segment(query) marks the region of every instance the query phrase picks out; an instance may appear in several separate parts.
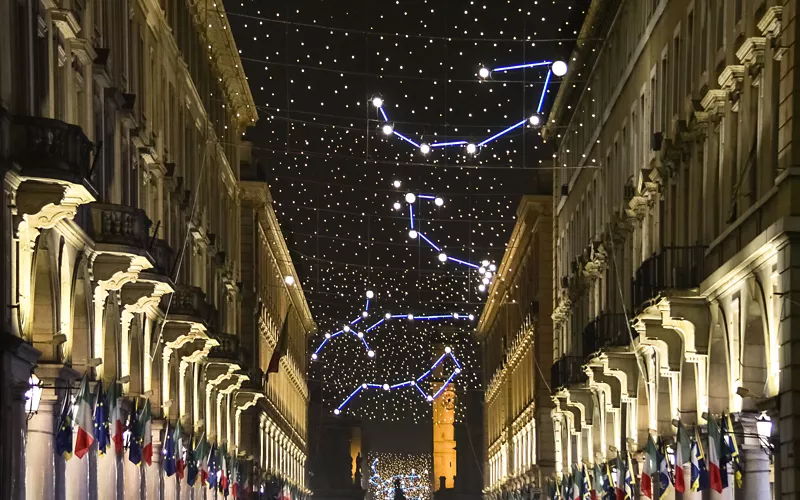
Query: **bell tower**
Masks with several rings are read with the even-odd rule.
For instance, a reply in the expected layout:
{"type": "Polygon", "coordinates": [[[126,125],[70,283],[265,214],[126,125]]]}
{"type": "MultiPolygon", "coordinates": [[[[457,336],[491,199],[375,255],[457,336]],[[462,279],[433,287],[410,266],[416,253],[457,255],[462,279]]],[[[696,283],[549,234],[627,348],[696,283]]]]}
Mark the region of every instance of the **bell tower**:
{"type": "MultiPolygon", "coordinates": [[[[457,402],[457,395],[451,383],[444,390],[440,396],[433,401],[433,453],[434,491],[438,491],[441,487],[440,478],[445,477],[444,487],[449,488],[454,488],[454,478],[457,474],[457,462],[455,432],[455,410],[457,402]]],[[[447,378],[444,374],[448,372],[446,362],[439,365],[432,375],[431,390],[433,394],[439,391],[447,378]]],[[[445,353],[444,345],[437,345],[437,356],[445,353]]]]}

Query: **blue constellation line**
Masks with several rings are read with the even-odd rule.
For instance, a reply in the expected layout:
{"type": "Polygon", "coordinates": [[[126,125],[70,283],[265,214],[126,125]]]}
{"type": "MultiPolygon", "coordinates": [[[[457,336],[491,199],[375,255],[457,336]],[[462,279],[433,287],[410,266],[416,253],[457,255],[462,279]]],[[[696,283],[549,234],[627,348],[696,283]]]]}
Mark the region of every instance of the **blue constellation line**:
{"type": "Polygon", "coordinates": [[[351,400],[364,390],[371,389],[381,389],[385,391],[390,391],[407,387],[415,387],[416,389],[426,401],[431,402],[439,397],[453,380],[462,370],[462,366],[452,351],[452,349],[448,346],[445,351],[427,371],[415,379],[402,382],[391,385],[387,383],[363,383],[359,386],[334,410],[334,414],[339,415],[351,400]],[[432,395],[428,394],[421,388],[419,384],[432,374],[433,371],[447,358],[451,358],[455,366],[455,368],[443,385],[432,395]]]}
{"type": "Polygon", "coordinates": [[[386,136],[394,135],[418,149],[423,155],[427,155],[435,148],[444,148],[454,146],[465,146],[468,154],[476,154],[478,149],[514,130],[523,126],[528,121],[532,127],[539,127],[542,123],[541,113],[544,106],[546,95],[553,75],[560,77],[565,75],[567,71],[567,64],[562,61],[548,61],[543,61],[500,67],[492,69],[482,67],[479,71],[479,77],[484,80],[489,78],[495,72],[505,72],[547,66],[548,70],[536,110],[534,114],[481,141],[476,144],[465,140],[447,141],[449,142],[420,143],[395,130],[384,107],[384,99],[379,96],[372,97],[372,104],[377,109],[378,117],[383,123],[380,127],[386,136]]]}
{"type": "MultiPolygon", "coordinates": [[[[443,251],[441,247],[424,234],[417,223],[415,229],[414,210],[414,203],[418,200],[434,200],[435,205],[440,206],[444,205],[444,200],[440,197],[430,194],[421,194],[407,193],[405,197],[409,210],[409,221],[410,227],[408,235],[412,240],[418,237],[423,240],[433,249],[437,252],[439,261],[443,263],[450,261],[477,270],[481,278],[481,283],[479,286],[479,291],[484,292],[490,283],[496,270],[496,265],[485,260],[478,264],[459,259],[448,255],[443,251]]],[[[397,211],[401,206],[397,202],[394,207],[397,211]]]]}
{"type": "Polygon", "coordinates": [[[410,320],[417,320],[428,321],[448,319],[463,320],[474,320],[474,314],[470,313],[455,313],[424,315],[418,316],[411,313],[395,314],[385,313],[383,318],[374,323],[362,331],[353,326],[369,316],[370,299],[374,297],[374,292],[368,291],[366,295],[366,302],[364,310],[361,315],[352,320],[339,331],[332,333],[326,333],[322,342],[312,354],[311,359],[315,361],[318,359],[321,351],[331,340],[344,334],[350,334],[356,337],[363,345],[367,353],[368,357],[372,358],[376,355],[375,351],[371,348],[366,338],[366,334],[373,330],[388,320],[399,318],[404,318],[410,320]]]}

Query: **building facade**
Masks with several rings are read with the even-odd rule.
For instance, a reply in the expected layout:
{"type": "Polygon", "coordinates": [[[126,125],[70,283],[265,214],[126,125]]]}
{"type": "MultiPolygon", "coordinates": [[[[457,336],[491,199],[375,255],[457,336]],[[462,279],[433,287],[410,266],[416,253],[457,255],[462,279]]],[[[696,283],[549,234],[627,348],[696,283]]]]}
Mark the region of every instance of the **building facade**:
{"type": "MultiPolygon", "coordinates": [[[[620,453],[636,454],[645,447],[649,435],[674,442],[677,422],[705,437],[708,420],[730,415],[744,467],[743,498],[799,498],[800,485],[794,453],[798,427],[797,408],[791,403],[797,390],[796,319],[798,308],[798,222],[798,155],[793,146],[799,132],[792,119],[797,106],[797,2],[780,0],[651,0],[634,2],[593,0],[543,136],[554,145],[554,332],[552,384],[556,474],[560,476],[586,463],[606,462],[620,453]]],[[[731,486],[710,498],[734,498],[731,486]]],[[[683,498],[701,498],[700,493],[685,493],[683,498]]]]}
{"type": "Polygon", "coordinates": [[[549,370],[553,360],[551,307],[552,257],[552,198],[548,195],[528,195],[523,197],[517,212],[517,221],[488,294],[488,298],[478,324],[476,334],[483,347],[484,376],[486,381],[484,400],[485,469],[484,476],[484,496],[503,499],[509,494],[529,494],[542,487],[542,477],[548,477],[553,469],[553,431],[550,418],[549,370]]]}
{"type": "Polygon", "coordinates": [[[202,437],[237,457],[255,489],[267,476],[283,478],[297,497],[305,493],[306,429],[308,394],[305,379],[305,338],[316,329],[271,207],[268,186],[257,178],[243,180],[239,166],[250,154],[240,137],[258,118],[222,3],[181,0],[64,0],[24,1],[0,0],[0,163],[3,172],[2,275],[3,335],[0,377],[0,497],[12,499],[97,498],[211,498],[215,493],[165,475],[162,451],[166,429],[181,421],[186,448],[202,437]],[[127,443],[123,453],[98,453],[95,444],[84,457],[62,458],[56,438],[62,412],[84,375],[91,384],[119,385],[124,422],[149,400],[152,414],[153,465],[137,466],[130,461],[127,443]],[[276,373],[266,370],[276,345],[288,344],[276,373]],[[278,341],[285,330],[288,342],[278,341]]]}

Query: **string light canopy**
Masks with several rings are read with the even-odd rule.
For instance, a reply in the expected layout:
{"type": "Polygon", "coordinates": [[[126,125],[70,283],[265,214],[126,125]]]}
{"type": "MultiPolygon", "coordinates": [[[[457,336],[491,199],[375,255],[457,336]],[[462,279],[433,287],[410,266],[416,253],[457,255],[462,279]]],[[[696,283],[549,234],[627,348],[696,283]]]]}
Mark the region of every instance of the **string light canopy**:
{"type": "MultiPolygon", "coordinates": [[[[549,0],[464,3],[456,0],[387,3],[376,10],[343,0],[284,3],[243,0],[226,8],[260,119],[243,137],[253,143],[252,155],[242,155],[241,180],[267,181],[272,194],[273,206],[296,269],[294,287],[301,286],[321,334],[310,339],[303,361],[310,380],[319,381],[322,402],[331,412],[364,381],[392,383],[411,380],[428,370],[445,345],[452,347],[464,369],[452,382],[459,395],[481,389],[479,348],[472,335],[474,324],[460,317],[417,321],[418,316],[470,312],[477,314],[486,299],[477,269],[439,258],[440,254],[476,264],[500,262],[513,227],[520,194],[552,188],[552,145],[544,142],[530,121],[539,103],[551,65],[503,72],[496,69],[521,62],[568,61],[570,74],[580,79],[583,69],[567,59],[589,0],[549,0]],[[433,193],[442,200],[415,200],[415,228],[443,250],[437,253],[423,238],[410,239],[406,195],[433,193]],[[327,342],[314,363],[310,358],[329,332],[333,335],[363,312],[366,289],[375,291],[367,316],[354,325],[355,330],[327,342]],[[483,141],[524,119],[526,123],[479,147],[483,141]],[[395,135],[394,130],[428,148],[428,154],[395,135]],[[367,333],[366,329],[388,313],[396,316],[367,333]],[[371,101],[379,96],[386,120],[371,101]],[[491,72],[480,79],[478,61],[491,72]],[[376,355],[370,358],[358,330],[376,355]],[[461,141],[467,144],[440,146],[433,145],[461,141]]],[[[413,388],[398,390],[372,390],[350,401],[345,412],[362,420],[430,422],[433,407],[413,388]]],[[[543,126],[560,78],[552,74],[539,120],[543,126]]],[[[221,96],[211,96],[208,105],[216,121],[227,117],[221,96]]],[[[463,420],[465,405],[458,404],[455,418],[463,420]]],[[[286,287],[281,274],[270,286],[286,287]]]]}
{"type": "Polygon", "coordinates": [[[399,469],[403,472],[393,473],[384,479],[378,471],[379,458],[375,458],[371,464],[371,475],[369,479],[369,485],[375,499],[380,500],[395,500],[396,482],[403,491],[406,500],[425,500],[430,498],[430,488],[427,468],[423,470],[424,477],[417,473],[415,467],[405,460],[391,459],[385,460],[391,465],[381,468],[390,469],[393,464],[395,470],[399,469]]]}

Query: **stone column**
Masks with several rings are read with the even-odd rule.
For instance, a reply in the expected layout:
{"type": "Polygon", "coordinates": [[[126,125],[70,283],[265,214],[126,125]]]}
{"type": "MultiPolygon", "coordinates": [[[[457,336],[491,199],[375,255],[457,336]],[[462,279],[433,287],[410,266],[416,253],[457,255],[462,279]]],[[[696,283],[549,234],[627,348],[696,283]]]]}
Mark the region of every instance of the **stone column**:
{"type": "Polygon", "coordinates": [[[162,448],[163,430],[166,426],[164,420],[154,418],[152,422],[152,463],[149,467],[144,463],[146,478],[146,491],[148,500],[164,500],[164,484],[163,461],[162,448]]]}
{"type": "Polygon", "coordinates": [[[4,478],[0,483],[0,498],[7,498],[13,500],[22,500],[26,498],[26,466],[25,437],[21,431],[26,426],[25,401],[25,393],[28,389],[28,382],[35,364],[41,353],[17,336],[3,332],[0,335],[0,403],[2,407],[0,411],[0,477],[4,478]]]}
{"type": "MultiPolygon", "coordinates": [[[[88,500],[89,490],[89,463],[91,455],[96,454],[96,447],[94,444],[81,460],[75,456],[65,463],[65,497],[70,500],[88,500]]],[[[78,431],[78,425],[73,426],[73,443],[76,442],[78,431]]],[[[56,419],[59,419],[57,414],[56,419]]]]}
{"type": "Polygon", "coordinates": [[[56,500],[58,488],[63,496],[63,476],[59,482],[58,476],[63,475],[64,467],[64,459],[55,455],[55,431],[57,426],[62,403],[53,390],[44,389],[38,411],[28,422],[26,452],[27,461],[25,472],[26,499],[35,500],[56,500]]]}
{"type": "Polygon", "coordinates": [[[745,471],[743,481],[744,498],[771,498],[770,471],[771,469],[770,458],[766,451],[760,447],[748,447],[741,450],[743,457],[745,471]]]}

